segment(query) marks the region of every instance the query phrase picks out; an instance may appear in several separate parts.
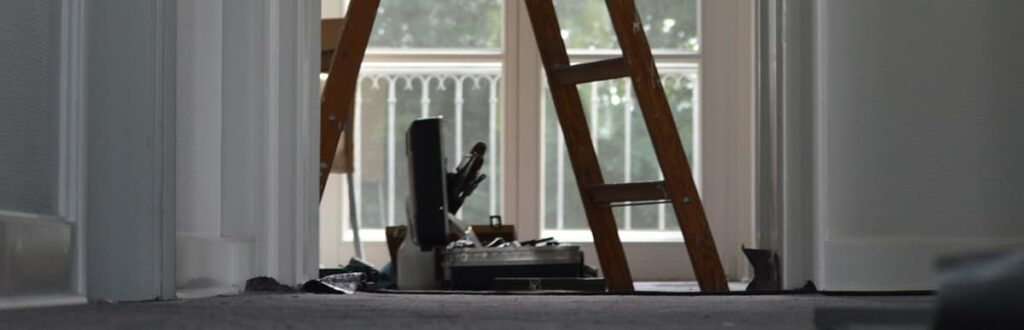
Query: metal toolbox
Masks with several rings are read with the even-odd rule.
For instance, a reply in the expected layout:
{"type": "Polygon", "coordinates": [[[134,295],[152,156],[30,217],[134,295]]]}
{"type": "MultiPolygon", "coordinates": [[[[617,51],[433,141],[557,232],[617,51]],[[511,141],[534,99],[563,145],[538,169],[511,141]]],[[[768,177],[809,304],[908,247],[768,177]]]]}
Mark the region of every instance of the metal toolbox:
{"type": "Polygon", "coordinates": [[[541,247],[472,248],[460,248],[444,251],[443,269],[446,281],[453,290],[494,290],[494,278],[545,277],[550,278],[573,277],[580,277],[583,263],[583,255],[578,246],[545,246],[541,247]]]}

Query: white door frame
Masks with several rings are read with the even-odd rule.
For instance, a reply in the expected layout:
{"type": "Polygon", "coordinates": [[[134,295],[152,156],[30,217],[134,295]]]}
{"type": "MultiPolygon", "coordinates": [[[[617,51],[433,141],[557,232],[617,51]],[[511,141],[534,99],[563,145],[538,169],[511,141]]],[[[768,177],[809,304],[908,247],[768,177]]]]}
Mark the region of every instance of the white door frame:
{"type": "Polygon", "coordinates": [[[262,127],[268,128],[265,138],[253,142],[263,149],[265,166],[263,177],[266,181],[263,209],[265,219],[257,237],[259,247],[257,273],[278,277],[281,282],[293,284],[316,278],[319,270],[319,196],[318,175],[319,133],[320,3],[316,1],[263,0],[258,3],[265,15],[257,24],[258,31],[265,34],[260,51],[267,69],[260,80],[267,92],[259,102],[265,102],[262,127]]]}
{"type": "Polygon", "coordinates": [[[178,298],[194,298],[241,292],[246,279],[256,276],[270,276],[285,284],[297,284],[316,277],[318,269],[318,184],[319,94],[317,78],[319,69],[319,3],[315,1],[247,0],[182,0],[180,56],[179,79],[183,79],[180,112],[185,136],[180,139],[179,190],[187,193],[177,205],[183,218],[177,229],[179,261],[177,274],[178,298]],[[201,180],[218,180],[209,185],[201,180]],[[209,75],[211,69],[220,71],[209,75]]]}
{"type": "Polygon", "coordinates": [[[757,127],[757,194],[756,201],[757,247],[778,251],[780,261],[783,289],[801,288],[806,282],[815,279],[817,224],[814,220],[813,183],[813,87],[811,73],[812,58],[811,43],[813,35],[812,23],[815,0],[762,0],[758,2],[759,18],[759,60],[757,127]]]}
{"type": "Polygon", "coordinates": [[[320,93],[319,89],[320,55],[320,3],[316,1],[263,0],[267,14],[264,27],[268,34],[264,49],[267,68],[267,125],[269,129],[266,141],[267,182],[266,213],[274,216],[268,218],[264,233],[267,272],[298,282],[316,278],[319,270],[319,163],[320,93]]]}
{"type": "Polygon", "coordinates": [[[175,124],[175,44],[176,2],[168,0],[121,0],[113,1],[83,2],[88,20],[87,27],[86,63],[88,75],[85,81],[86,103],[89,113],[87,143],[87,194],[86,259],[87,292],[90,299],[128,301],[174,298],[174,280],[175,124]]]}
{"type": "Polygon", "coordinates": [[[82,1],[64,0],[62,5],[61,50],[61,87],[60,98],[62,112],[61,123],[61,139],[62,143],[61,154],[61,185],[65,190],[61,195],[61,209],[66,218],[75,224],[73,230],[75,257],[73,288],[78,297],[84,298],[86,294],[86,270],[85,202],[86,121],[85,96],[85,36],[86,22],[84,5],[82,1]]]}

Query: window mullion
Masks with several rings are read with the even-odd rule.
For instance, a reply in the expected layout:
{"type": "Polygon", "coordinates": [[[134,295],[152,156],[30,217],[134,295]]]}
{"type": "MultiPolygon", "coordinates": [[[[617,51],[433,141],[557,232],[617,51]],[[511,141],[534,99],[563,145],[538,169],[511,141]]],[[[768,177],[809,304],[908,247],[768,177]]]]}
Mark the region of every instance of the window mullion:
{"type": "Polygon", "coordinates": [[[540,198],[543,185],[541,144],[543,135],[541,106],[542,94],[542,84],[539,54],[524,3],[517,0],[505,0],[505,17],[504,90],[505,94],[504,101],[504,138],[506,145],[503,155],[504,176],[509,179],[503,181],[505,214],[509,222],[517,225],[519,237],[538,237],[541,233],[543,203],[540,198]]]}

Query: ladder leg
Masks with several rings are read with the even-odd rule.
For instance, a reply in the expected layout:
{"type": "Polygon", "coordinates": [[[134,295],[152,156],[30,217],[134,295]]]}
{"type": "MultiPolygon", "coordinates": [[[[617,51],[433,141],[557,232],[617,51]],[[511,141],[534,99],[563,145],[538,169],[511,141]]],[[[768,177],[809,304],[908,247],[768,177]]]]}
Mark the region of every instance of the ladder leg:
{"type": "Polygon", "coordinates": [[[340,39],[332,57],[328,78],[323,90],[321,101],[320,164],[320,198],[322,198],[340,139],[344,125],[351,120],[351,108],[355,95],[360,68],[366,49],[379,6],[380,0],[358,0],[349,4],[344,25],[340,39]]]}
{"type": "Polygon", "coordinates": [[[646,37],[641,23],[633,0],[606,0],[606,4],[623,53],[629,64],[634,91],[651,138],[654,149],[665,179],[666,189],[672,202],[696,276],[702,291],[711,292],[728,291],[728,285],[701,201],[693,179],[692,173],[674,123],[669,105],[646,37]]]}
{"type": "Polygon", "coordinates": [[[553,5],[550,0],[525,0],[526,5],[547,74],[559,122],[562,128],[569,156],[580,191],[584,209],[594,238],[594,243],[597,250],[602,272],[605,276],[608,289],[613,292],[633,292],[633,284],[612,211],[608,208],[596,205],[588,192],[589,187],[603,184],[604,182],[590,135],[580,98],[575,86],[558,84],[558,78],[553,76],[556,68],[568,67],[570,63],[561,35],[553,5]]]}

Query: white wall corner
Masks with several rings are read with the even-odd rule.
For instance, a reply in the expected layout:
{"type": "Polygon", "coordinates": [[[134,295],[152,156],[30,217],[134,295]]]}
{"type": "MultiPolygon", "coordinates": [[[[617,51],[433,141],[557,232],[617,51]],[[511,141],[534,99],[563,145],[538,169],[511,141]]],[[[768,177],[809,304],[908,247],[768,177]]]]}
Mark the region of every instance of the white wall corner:
{"type": "Polygon", "coordinates": [[[816,280],[814,273],[814,226],[811,198],[814,177],[811,171],[812,154],[811,135],[812,130],[811,83],[810,45],[812,16],[811,8],[814,0],[779,0],[778,25],[777,61],[779,109],[777,113],[778,133],[778,188],[773,192],[778,194],[778,221],[780,246],[779,250],[783,289],[798,289],[808,281],[816,280]]]}
{"type": "Polygon", "coordinates": [[[320,4],[315,2],[297,2],[270,0],[267,4],[267,32],[264,46],[268,68],[266,89],[268,140],[264,147],[268,166],[265,177],[269,179],[265,214],[270,216],[263,228],[262,237],[265,241],[265,273],[275,275],[282,283],[297,284],[317,277],[319,266],[319,191],[318,183],[319,119],[320,4]]]}
{"type": "Polygon", "coordinates": [[[85,67],[86,27],[85,6],[81,1],[63,0],[61,16],[61,67],[60,72],[61,88],[60,97],[62,118],[61,185],[65,190],[61,197],[61,214],[73,224],[72,235],[74,254],[73,277],[73,286],[74,293],[84,298],[86,294],[86,237],[85,233],[86,191],[86,123],[87,117],[85,99],[86,85],[85,67]]]}

